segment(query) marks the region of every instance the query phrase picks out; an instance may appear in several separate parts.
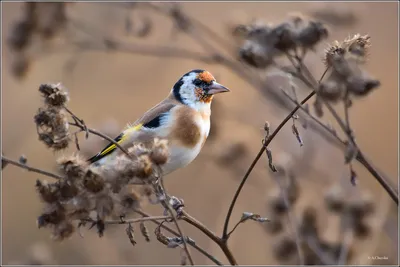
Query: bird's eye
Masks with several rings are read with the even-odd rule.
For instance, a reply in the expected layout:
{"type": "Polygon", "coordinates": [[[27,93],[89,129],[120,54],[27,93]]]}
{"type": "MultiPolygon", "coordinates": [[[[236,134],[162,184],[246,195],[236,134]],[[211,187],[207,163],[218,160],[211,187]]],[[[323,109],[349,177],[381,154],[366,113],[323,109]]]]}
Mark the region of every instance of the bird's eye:
{"type": "Polygon", "coordinates": [[[195,79],[193,82],[194,85],[199,86],[203,83],[200,79],[195,79]]]}

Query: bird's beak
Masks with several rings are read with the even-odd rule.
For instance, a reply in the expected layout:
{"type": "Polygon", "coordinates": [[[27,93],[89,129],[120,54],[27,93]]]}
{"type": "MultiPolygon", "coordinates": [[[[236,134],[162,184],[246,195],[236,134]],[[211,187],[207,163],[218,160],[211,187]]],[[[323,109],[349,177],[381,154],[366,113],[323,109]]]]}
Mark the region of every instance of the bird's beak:
{"type": "Polygon", "coordinates": [[[224,86],[216,82],[213,82],[212,85],[209,86],[208,89],[207,93],[210,95],[218,94],[220,93],[229,92],[230,90],[224,86]]]}

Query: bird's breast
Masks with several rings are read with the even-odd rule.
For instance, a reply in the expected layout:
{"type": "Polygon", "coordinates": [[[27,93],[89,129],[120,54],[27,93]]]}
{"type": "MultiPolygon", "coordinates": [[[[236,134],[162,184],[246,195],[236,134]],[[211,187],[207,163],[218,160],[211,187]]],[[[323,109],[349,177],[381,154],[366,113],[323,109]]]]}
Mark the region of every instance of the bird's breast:
{"type": "Polygon", "coordinates": [[[210,127],[210,121],[209,116],[206,115],[191,109],[182,109],[177,111],[173,116],[175,120],[171,129],[169,141],[169,149],[170,157],[167,163],[163,168],[165,174],[169,173],[185,166],[192,162],[200,152],[209,133],[210,127]]]}

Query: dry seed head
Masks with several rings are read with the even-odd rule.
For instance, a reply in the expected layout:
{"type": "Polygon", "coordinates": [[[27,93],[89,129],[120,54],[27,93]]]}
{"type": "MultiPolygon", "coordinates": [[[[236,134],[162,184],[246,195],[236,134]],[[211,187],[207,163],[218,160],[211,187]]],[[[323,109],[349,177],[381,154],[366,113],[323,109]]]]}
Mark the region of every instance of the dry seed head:
{"type": "Polygon", "coordinates": [[[296,37],[297,33],[295,27],[292,23],[288,22],[284,22],[274,27],[274,28],[271,33],[271,37],[276,41],[273,43],[273,47],[280,51],[284,52],[295,48],[297,44],[295,43],[297,42],[296,37]]]}
{"type": "Polygon", "coordinates": [[[59,200],[59,191],[57,186],[54,185],[56,184],[49,184],[45,181],[36,180],[36,188],[39,193],[42,200],[47,203],[53,203],[59,200]]]}
{"type": "Polygon", "coordinates": [[[73,224],[69,221],[62,221],[61,223],[55,226],[52,234],[52,238],[57,241],[62,241],[72,236],[72,235],[75,231],[75,228],[73,224]]]}
{"type": "Polygon", "coordinates": [[[42,131],[51,133],[55,135],[63,136],[68,134],[68,127],[69,129],[68,119],[64,111],[54,107],[48,108],[39,108],[34,118],[35,123],[42,131]]]}
{"type": "Polygon", "coordinates": [[[59,107],[63,106],[69,101],[69,97],[68,93],[65,88],[60,83],[56,84],[41,84],[39,88],[39,91],[44,99],[46,104],[50,106],[54,106],[59,107]]]}
{"type": "Polygon", "coordinates": [[[329,210],[333,212],[340,212],[342,211],[345,204],[345,200],[343,192],[339,186],[334,186],[329,190],[325,196],[325,202],[329,210]]]}
{"type": "Polygon", "coordinates": [[[114,209],[114,201],[110,194],[107,192],[102,192],[104,193],[97,194],[96,197],[96,209],[97,215],[99,219],[103,220],[107,217],[111,215],[114,209]]]}
{"type": "Polygon", "coordinates": [[[136,163],[136,173],[135,173],[137,177],[142,179],[147,178],[153,173],[152,164],[152,163],[149,156],[147,155],[143,155],[139,157],[135,163],[136,163]]]}
{"type": "Polygon", "coordinates": [[[33,30],[32,24],[28,21],[26,20],[22,20],[17,22],[12,26],[12,28],[11,33],[7,40],[8,46],[12,49],[16,51],[20,51],[28,47],[30,43],[33,30]]]}
{"type": "Polygon", "coordinates": [[[148,154],[144,154],[134,159],[133,160],[129,158],[124,154],[118,156],[115,164],[111,170],[111,176],[115,179],[120,179],[121,182],[127,183],[135,177],[142,178],[146,178],[151,175],[152,171],[152,163],[150,159],[148,154]]]}
{"type": "Polygon", "coordinates": [[[51,148],[55,151],[66,149],[68,147],[71,140],[68,136],[65,136],[61,137],[54,137],[53,142],[51,146],[51,148]]]}
{"type": "Polygon", "coordinates": [[[307,207],[303,212],[301,222],[299,228],[299,230],[303,236],[312,236],[316,237],[318,234],[317,229],[318,231],[317,224],[317,214],[316,210],[312,207],[307,207]]]}
{"type": "Polygon", "coordinates": [[[78,154],[67,157],[60,158],[57,162],[61,171],[66,175],[68,179],[72,179],[73,180],[77,178],[83,178],[86,172],[86,170],[88,166],[86,161],[82,158],[81,158],[79,154],[78,154]]]}
{"type": "Polygon", "coordinates": [[[327,68],[332,66],[334,61],[340,58],[344,58],[346,51],[338,41],[334,41],[333,45],[332,45],[328,48],[325,51],[325,56],[323,60],[325,65],[327,68]]]}
{"type": "Polygon", "coordinates": [[[140,206],[140,196],[133,187],[129,186],[128,186],[119,194],[121,205],[128,211],[132,211],[139,208],[140,206]]]}
{"type": "Polygon", "coordinates": [[[360,34],[356,34],[352,37],[349,37],[345,39],[344,44],[348,51],[350,53],[365,60],[368,55],[371,44],[370,36],[368,35],[361,36],[360,34]]]}
{"type": "Polygon", "coordinates": [[[92,193],[97,193],[103,190],[105,185],[105,182],[103,178],[98,174],[93,171],[94,170],[88,169],[90,170],[87,170],[83,178],[83,185],[85,189],[92,193]]]}
{"type": "Polygon", "coordinates": [[[57,184],[60,195],[60,200],[64,201],[67,200],[68,200],[76,196],[79,192],[79,191],[78,187],[74,184],[67,180],[68,181],[61,181],[57,184]]]}
{"type": "Polygon", "coordinates": [[[360,198],[362,199],[357,199],[349,202],[347,208],[349,213],[353,216],[358,220],[360,220],[369,215],[373,213],[374,209],[374,205],[372,201],[370,199],[366,198],[360,198]]]}
{"type": "Polygon", "coordinates": [[[295,254],[296,250],[296,245],[295,241],[291,238],[287,237],[283,237],[279,240],[273,246],[273,252],[275,256],[278,260],[287,260],[293,256],[295,254]]]}
{"type": "Polygon", "coordinates": [[[146,148],[144,144],[140,143],[136,143],[132,146],[128,148],[128,153],[133,156],[139,156],[144,154],[148,154],[150,152],[148,148],[146,148]]]}
{"type": "Polygon", "coordinates": [[[353,94],[354,95],[359,96],[363,96],[367,95],[373,91],[373,89],[374,89],[380,86],[380,81],[378,80],[367,77],[357,76],[351,76],[347,81],[347,90],[353,94]]]}
{"type": "Polygon", "coordinates": [[[365,222],[362,220],[356,220],[353,226],[354,228],[355,235],[359,238],[365,238],[370,236],[372,230],[370,226],[365,222]]]}
{"type": "Polygon", "coordinates": [[[53,204],[48,206],[47,206],[45,211],[42,215],[38,217],[37,222],[37,224],[38,228],[45,227],[49,225],[56,225],[60,223],[65,220],[66,217],[64,208],[61,205],[57,204],[53,204]]]}
{"type": "Polygon", "coordinates": [[[331,79],[327,80],[327,81],[320,83],[318,90],[319,95],[324,99],[335,103],[341,99],[345,92],[346,88],[343,83],[338,83],[340,82],[331,79]]]}
{"type": "Polygon", "coordinates": [[[280,190],[276,189],[272,191],[271,192],[271,193],[268,200],[268,205],[269,203],[270,208],[275,215],[282,215],[282,214],[287,212],[288,208],[280,192],[280,190]]]}
{"type": "Polygon", "coordinates": [[[298,33],[296,37],[296,42],[301,46],[308,49],[313,49],[315,45],[321,41],[322,40],[327,38],[328,36],[328,30],[324,24],[320,22],[316,21],[309,21],[307,26],[301,29],[298,33]]]}
{"type": "Polygon", "coordinates": [[[166,140],[155,139],[151,150],[150,157],[153,163],[157,165],[162,165],[166,163],[168,159],[169,154],[168,147],[168,141],[166,140]]]}

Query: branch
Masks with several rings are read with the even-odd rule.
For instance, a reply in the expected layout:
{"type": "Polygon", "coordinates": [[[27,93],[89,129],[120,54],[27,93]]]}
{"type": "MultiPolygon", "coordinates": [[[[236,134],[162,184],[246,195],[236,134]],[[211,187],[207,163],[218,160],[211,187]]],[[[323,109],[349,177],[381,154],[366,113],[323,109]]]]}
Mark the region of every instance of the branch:
{"type": "MultiPolygon", "coordinates": [[[[299,109],[301,107],[296,106],[286,117],[278,126],[276,129],[268,138],[264,143],[257,155],[251,164],[249,168],[243,178],[235,194],[231,203],[225,220],[223,232],[222,237],[223,240],[227,240],[228,236],[228,231],[229,223],[234,207],[239,196],[249,176],[253,170],[255,166],[265,151],[267,147],[283,127],[292,117],[299,109]]],[[[300,105],[304,104],[315,95],[314,91],[301,101],[300,105]]]]}
{"type": "MultiPolygon", "coordinates": [[[[376,167],[372,165],[371,161],[366,158],[367,157],[359,149],[355,158],[358,162],[364,166],[374,177],[379,176],[383,178],[381,182],[378,178],[378,181],[381,185],[387,191],[394,202],[398,204],[398,192],[397,190],[389,178],[376,167]]],[[[308,116],[308,117],[320,127],[331,135],[337,142],[341,147],[344,150],[347,144],[330,128],[318,119],[312,115],[307,113],[303,106],[302,106],[287,93],[283,91],[285,95],[287,95],[288,99],[296,105],[300,107],[308,116]]]]}
{"type": "MultiPolygon", "coordinates": [[[[380,184],[386,191],[392,199],[398,207],[398,192],[392,187],[388,181],[389,179],[382,176],[379,173],[365,158],[361,150],[356,143],[351,133],[347,129],[346,125],[331,105],[326,101],[323,98],[322,101],[329,111],[333,116],[349,140],[353,142],[356,147],[358,151],[357,155],[360,161],[370,173],[380,184]]],[[[302,69],[306,70],[306,72],[310,73],[307,67],[303,64],[302,69]]],[[[315,92],[319,89],[315,86],[311,86],[315,92]]],[[[308,80],[303,76],[301,77],[305,80],[308,80]]],[[[302,73],[299,74],[302,75],[302,73]]],[[[308,75],[311,76],[313,75],[308,75]]]]}
{"type": "Polygon", "coordinates": [[[80,128],[82,131],[86,131],[87,130],[88,132],[103,138],[104,139],[114,144],[130,158],[132,159],[132,157],[128,152],[127,150],[126,150],[114,140],[106,135],[93,129],[88,128],[79,124],[70,122],[69,124],[76,127],[80,128]]]}
{"type": "Polygon", "coordinates": [[[63,179],[63,177],[59,175],[46,171],[33,167],[31,167],[25,164],[23,164],[17,161],[15,161],[6,157],[3,155],[1,156],[2,160],[2,164],[3,166],[5,165],[4,163],[13,165],[27,170],[31,172],[33,172],[47,176],[53,178],[60,180],[58,179],[63,179]]]}
{"type": "MultiPolygon", "coordinates": [[[[202,248],[190,242],[189,244],[216,264],[222,266],[223,264],[213,256],[207,252],[202,248]]],[[[162,228],[175,235],[176,236],[180,236],[179,233],[178,233],[167,226],[163,225],[161,225],[162,228]]],[[[136,210],[134,211],[145,217],[152,217],[152,216],[145,212],[141,210],[136,210]]],[[[158,221],[154,220],[151,219],[150,221],[157,225],[160,225],[158,221]]]]}
{"type": "MultiPolygon", "coordinates": [[[[182,230],[177,220],[177,218],[172,207],[171,206],[169,202],[170,199],[168,195],[164,186],[162,172],[160,168],[159,169],[159,175],[158,179],[159,183],[159,189],[161,189],[162,198],[160,200],[164,207],[170,214],[175,225],[182,240],[185,252],[186,252],[188,258],[191,265],[195,265],[193,260],[187,244],[186,238],[185,238],[182,230]]],[[[157,185],[154,186],[157,187],[157,185]]]]}
{"type": "MultiPolygon", "coordinates": [[[[126,219],[114,220],[103,221],[104,224],[128,224],[147,221],[152,221],[167,220],[172,218],[169,216],[148,216],[150,217],[145,217],[133,219],[125,220],[126,219]]],[[[87,219],[82,221],[92,222],[96,222],[95,220],[91,219],[87,219]]]]}
{"type": "Polygon", "coordinates": [[[205,226],[199,221],[190,215],[185,211],[182,208],[181,213],[181,218],[202,232],[219,246],[224,253],[231,265],[237,265],[236,259],[234,257],[232,253],[225,242],[205,226]]]}

